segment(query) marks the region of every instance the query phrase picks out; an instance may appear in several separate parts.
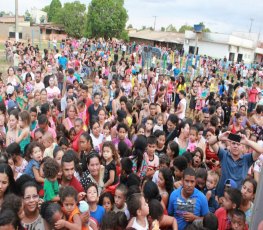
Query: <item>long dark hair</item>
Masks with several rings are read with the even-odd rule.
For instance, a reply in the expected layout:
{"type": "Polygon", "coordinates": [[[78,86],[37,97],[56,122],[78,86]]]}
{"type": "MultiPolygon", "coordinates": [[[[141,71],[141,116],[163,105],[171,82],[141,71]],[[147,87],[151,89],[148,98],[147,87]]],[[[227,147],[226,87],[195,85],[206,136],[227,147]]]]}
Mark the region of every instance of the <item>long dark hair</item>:
{"type": "Polygon", "coordinates": [[[8,164],[4,163],[0,163],[0,173],[6,174],[8,178],[9,182],[9,186],[8,184],[7,190],[6,190],[4,195],[8,194],[9,193],[13,193],[15,190],[15,182],[13,172],[11,168],[8,164]]]}
{"type": "Polygon", "coordinates": [[[134,145],[132,153],[132,159],[138,160],[137,161],[137,173],[140,169],[142,164],[143,156],[144,153],[147,146],[147,138],[143,135],[138,135],[134,143],[134,145]]]}
{"type": "Polygon", "coordinates": [[[168,168],[163,168],[161,169],[160,169],[159,173],[162,173],[163,177],[165,181],[165,188],[169,195],[169,197],[171,193],[174,189],[173,182],[173,176],[171,170],[168,168]]]}

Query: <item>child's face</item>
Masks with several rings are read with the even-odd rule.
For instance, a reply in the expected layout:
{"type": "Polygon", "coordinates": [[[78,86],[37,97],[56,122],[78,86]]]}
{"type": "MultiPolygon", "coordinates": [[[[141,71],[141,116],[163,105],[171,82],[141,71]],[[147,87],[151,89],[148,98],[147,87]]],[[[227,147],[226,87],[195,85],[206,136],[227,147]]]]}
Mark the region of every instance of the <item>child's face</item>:
{"type": "Polygon", "coordinates": [[[141,197],[141,206],[140,210],[141,212],[141,216],[148,216],[149,212],[149,207],[147,203],[148,202],[146,202],[144,197],[141,197]]]}
{"type": "Polygon", "coordinates": [[[197,186],[199,190],[203,190],[205,187],[206,183],[205,179],[201,178],[198,178],[197,176],[196,181],[196,186],[197,186]]]}
{"type": "Polygon", "coordinates": [[[142,128],[141,127],[138,131],[138,135],[144,135],[145,134],[145,130],[142,128]]]}
{"type": "Polygon", "coordinates": [[[87,191],[87,201],[90,203],[97,203],[98,199],[98,194],[96,188],[94,186],[90,187],[87,191]]]}
{"type": "Polygon", "coordinates": [[[253,184],[247,181],[243,184],[243,185],[241,189],[242,197],[245,201],[246,200],[252,201],[254,197],[253,184]]]}
{"type": "Polygon", "coordinates": [[[148,144],[147,147],[147,154],[151,156],[153,156],[155,154],[156,148],[156,144],[148,144]]]}
{"type": "Polygon", "coordinates": [[[161,116],[159,116],[157,120],[157,124],[160,126],[163,125],[163,117],[161,116]]]}
{"type": "Polygon", "coordinates": [[[74,132],[73,130],[71,133],[70,131],[69,137],[71,141],[73,141],[76,134],[75,130],[74,132]]]}
{"type": "Polygon", "coordinates": [[[113,206],[110,199],[108,197],[104,197],[103,202],[103,204],[102,204],[106,212],[108,212],[112,210],[113,206]]]}
{"type": "Polygon", "coordinates": [[[37,113],[36,112],[32,112],[30,113],[31,121],[32,122],[33,122],[37,120],[37,113]]]}
{"type": "Polygon", "coordinates": [[[165,188],[165,180],[162,173],[160,172],[159,171],[157,185],[161,188],[165,188]]]}
{"type": "Polygon", "coordinates": [[[189,136],[189,141],[192,142],[196,142],[197,140],[197,134],[196,130],[192,130],[191,128],[189,136]]]}
{"type": "Polygon", "coordinates": [[[51,146],[52,144],[52,140],[51,142],[48,138],[44,138],[43,140],[43,144],[45,148],[47,148],[51,146]]]}
{"type": "Polygon", "coordinates": [[[193,158],[193,163],[195,167],[199,167],[201,163],[201,153],[200,152],[196,152],[193,158]]]}
{"type": "Polygon", "coordinates": [[[147,120],[146,125],[146,129],[147,131],[151,131],[153,127],[153,121],[151,120],[147,120]]]}
{"type": "Polygon", "coordinates": [[[223,206],[227,211],[229,210],[231,210],[237,207],[236,206],[231,200],[230,197],[227,192],[224,192],[223,202],[223,206]]]}
{"type": "Polygon", "coordinates": [[[59,165],[61,165],[61,161],[64,154],[64,152],[62,151],[58,151],[56,156],[55,159],[59,165]]]}
{"type": "Polygon", "coordinates": [[[66,197],[62,204],[63,204],[63,208],[65,212],[66,215],[70,215],[72,211],[76,208],[76,199],[75,201],[74,197],[68,196],[70,197],[66,197]]]}
{"type": "Polygon", "coordinates": [[[10,115],[9,119],[9,123],[11,128],[16,128],[17,124],[18,121],[14,115],[10,115]]]}
{"type": "Polygon", "coordinates": [[[121,191],[117,189],[116,189],[114,198],[115,206],[119,209],[123,208],[125,203],[126,199],[122,191],[121,191]]]}
{"type": "Polygon", "coordinates": [[[163,147],[165,143],[165,136],[164,135],[160,135],[157,140],[158,145],[159,147],[163,147]]]}
{"type": "Polygon", "coordinates": [[[208,190],[209,189],[210,190],[215,188],[216,186],[216,182],[215,178],[211,175],[208,175],[206,182],[206,186],[208,190]]]}
{"type": "Polygon", "coordinates": [[[103,158],[104,158],[106,162],[111,161],[113,157],[112,149],[110,147],[106,146],[103,148],[103,158]]]}
{"type": "Polygon", "coordinates": [[[42,160],[43,154],[41,149],[39,149],[41,148],[37,146],[35,147],[34,147],[31,154],[31,158],[39,162],[42,160]]]}
{"type": "Polygon", "coordinates": [[[126,138],[126,134],[127,134],[125,129],[124,128],[120,128],[118,132],[118,136],[120,140],[124,140],[126,138]]]}
{"type": "Polygon", "coordinates": [[[181,179],[183,175],[183,171],[181,171],[176,167],[174,167],[174,172],[175,176],[177,179],[181,179]]]}
{"type": "Polygon", "coordinates": [[[242,217],[235,215],[233,215],[231,221],[231,229],[234,230],[241,230],[245,229],[245,222],[242,218],[242,217]]]}
{"type": "Polygon", "coordinates": [[[107,127],[106,126],[103,130],[103,132],[104,136],[108,136],[110,133],[110,129],[107,127]]]}

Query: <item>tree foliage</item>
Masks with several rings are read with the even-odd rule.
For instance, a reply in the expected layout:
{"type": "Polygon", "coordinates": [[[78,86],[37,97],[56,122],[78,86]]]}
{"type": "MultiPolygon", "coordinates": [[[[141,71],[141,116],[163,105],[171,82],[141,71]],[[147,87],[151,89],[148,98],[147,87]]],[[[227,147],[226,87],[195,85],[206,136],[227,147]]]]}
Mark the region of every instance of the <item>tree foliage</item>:
{"type": "Polygon", "coordinates": [[[198,24],[203,26],[203,28],[202,32],[210,32],[212,31],[208,28],[206,28],[205,24],[202,22],[201,22],[198,24]]]}
{"type": "Polygon", "coordinates": [[[161,31],[164,32],[165,32],[165,27],[161,27],[161,31]]]}
{"type": "Polygon", "coordinates": [[[115,37],[119,38],[122,34],[125,29],[125,26],[128,19],[128,15],[126,10],[124,7],[124,0],[92,0],[88,7],[87,22],[86,31],[88,36],[95,37],[99,37],[110,38],[115,37]]]}
{"type": "Polygon", "coordinates": [[[193,27],[188,25],[182,25],[179,30],[179,33],[185,33],[186,29],[187,30],[193,31],[193,27]]]}
{"type": "Polygon", "coordinates": [[[65,28],[65,32],[70,36],[79,38],[83,36],[84,34],[85,22],[84,24],[86,15],[85,14],[86,8],[85,4],[81,4],[78,0],[74,2],[70,3],[65,3],[63,7],[59,10],[58,11],[53,21],[59,24],[62,24],[65,28]]]}
{"type": "Polygon", "coordinates": [[[57,15],[61,9],[62,8],[62,4],[61,4],[60,0],[52,0],[51,4],[49,5],[51,6],[48,6],[44,7],[44,11],[48,12],[47,13],[48,19],[49,22],[53,22],[55,19],[57,15]]]}
{"type": "Polygon", "coordinates": [[[132,24],[129,24],[127,28],[128,29],[132,29],[133,28],[132,24]]]}
{"type": "Polygon", "coordinates": [[[171,24],[168,26],[167,25],[166,31],[171,32],[177,32],[176,27],[171,24]]]}

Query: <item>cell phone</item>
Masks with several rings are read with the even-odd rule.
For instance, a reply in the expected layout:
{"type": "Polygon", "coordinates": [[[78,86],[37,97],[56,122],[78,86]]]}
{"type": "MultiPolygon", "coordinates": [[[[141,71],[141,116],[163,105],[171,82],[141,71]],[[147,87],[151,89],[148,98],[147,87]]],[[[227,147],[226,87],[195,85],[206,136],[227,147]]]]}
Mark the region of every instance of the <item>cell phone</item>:
{"type": "Polygon", "coordinates": [[[241,140],[241,136],[236,134],[230,133],[228,137],[229,140],[240,143],[241,140]]]}

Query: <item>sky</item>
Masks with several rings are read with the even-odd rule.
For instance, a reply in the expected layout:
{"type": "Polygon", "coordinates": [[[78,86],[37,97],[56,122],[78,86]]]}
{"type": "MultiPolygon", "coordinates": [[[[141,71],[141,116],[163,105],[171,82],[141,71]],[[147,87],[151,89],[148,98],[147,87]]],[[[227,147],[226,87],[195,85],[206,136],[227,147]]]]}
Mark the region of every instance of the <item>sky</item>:
{"type": "MultiPolygon", "coordinates": [[[[263,15],[262,11],[263,7],[263,0],[180,0],[125,0],[125,7],[128,12],[129,18],[127,25],[132,24],[133,28],[141,29],[143,26],[150,27],[154,27],[155,15],[156,17],[156,30],[160,30],[161,28],[173,24],[178,30],[183,24],[193,25],[202,22],[213,32],[224,33],[230,33],[233,31],[237,31],[248,32],[249,30],[252,18],[252,28],[251,32],[263,34],[263,15]]],[[[19,14],[23,15],[26,10],[29,10],[33,7],[42,8],[46,5],[50,4],[51,0],[18,0],[19,6],[19,14]]],[[[1,4],[1,10],[14,12],[15,6],[15,0],[0,0],[1,4]]],[[[91,0],[79,0],[88,6],[91,0]]],[[[74,0],[61,0],[62,4],[66,2],[71,2],[74,0]]]]}

